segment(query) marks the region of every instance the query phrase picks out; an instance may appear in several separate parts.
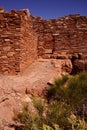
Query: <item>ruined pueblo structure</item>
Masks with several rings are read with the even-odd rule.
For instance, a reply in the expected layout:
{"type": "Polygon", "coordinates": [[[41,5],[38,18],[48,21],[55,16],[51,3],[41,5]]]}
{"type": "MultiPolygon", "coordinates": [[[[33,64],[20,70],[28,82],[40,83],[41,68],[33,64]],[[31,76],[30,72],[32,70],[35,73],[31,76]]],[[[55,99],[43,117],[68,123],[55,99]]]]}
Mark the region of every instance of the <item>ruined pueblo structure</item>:
{"type": "MultiPolygon", "coordinates": [[[[57,19],[45,20],[40,17],[35,17],[31,15],[27,9],[17,11],[13,10],[10,12],[5,11],[3,8],[0,8],[0,73],[3,74],[17,74],[24,71],[27,66],[28,66],[34,61],[39,58],[50,59],[60,59],[65,60],[63,59],[70,60],[70,61],[72,65],[72,70],[69,71],[69,73],[74,73],[77,71],[82,71],[87,70],[87,17],[83,16],[78,15],[80,14],[65,16],[57,19]]],[[[65,70],[66,69],[68,65],[66,63],[65,66],[65,70]]]]}
{"type": "Polygon", "coordinates": [[[31,106],[29,107],[31,111],[33,110],[31,96],[32,95],[41,97],[41,96],[45,95],[47,83],[48,84],[52,85],[56,77],[59,77],[67,73],[70,74],[75,74],[82,71],[87,71],[87,17],[83,16],[81,16],[78,14],[61,17],[61,18],[46,20],[40,17],[36,17],[31,15],[28,9],[18,10],[20,11],[14,10],[13,10],[9,12],[5,11],[1,6],[0,11],[0,130],[15,130],[16,126],[20,126],[22,124],[17,124],[14,120],[15,115],[15,111],[17,111],[21,110],[23,103],[27,103],[31,106]]]}

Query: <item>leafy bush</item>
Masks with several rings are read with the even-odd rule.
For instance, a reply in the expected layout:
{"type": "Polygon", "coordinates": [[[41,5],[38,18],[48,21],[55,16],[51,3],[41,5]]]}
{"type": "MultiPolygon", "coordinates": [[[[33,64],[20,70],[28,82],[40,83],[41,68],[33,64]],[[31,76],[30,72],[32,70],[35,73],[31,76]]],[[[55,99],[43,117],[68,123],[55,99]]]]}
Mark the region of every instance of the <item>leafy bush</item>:
{"type": "Polygon", "coordinates": [[[87,105],[87,73],[80,73],[80,74],[73,77],[68,80],[68,85],[67,83],[68,88],[66,90],[66,99],[68,103],[69,104],[71,105],[74,110],[74,112],[80,116],[85,116],[86,119],[87,117],[87,109],[86,111],[87,105]]]}
{"type": "Polygon", "coordinates": [[[87,73],[81,73],[73,77],[63,76],[62,78],[58,79],[55,80],[54,85],[50,86],[49,87],[47,95],[47,100],[49,100],[49,102],[45,101],[46,99],[37,98],[33,98],[33,100],[34,106],[38,114],[39,115],[35,115],[30,112],[28,108],[28,104],[23,105],[23,110],[17,114],[18,121],[25,125],[24,126],[21,130],[86,130],[87,128],[87,73]]]}
{"type": "Polygon", "coordinates": [[[86,111],[87,103],[87,73],[80,73],[79,75],[73,76],[69,78],[66,76],[60,79],[58,79],[55,81],[53,86],[49,87],[48,91],[47,95],[48,93],[47,97],[50,97],[47,99],[51,99],[59,101],[57,102],[61,101],[66,102],[66,104],[70,106],[74,112],[80,115],[80,116],[84,114],[85,114],[85,118],[87,118],[87,109],[86,111]],[[84,109],[86,110],[83,110],[84,109]]]}
{"type": "Polygon", "coordinates": [[[53,124],[58,124],[61,129],[62,127],[62,130],[64,129],[68,130],[66,129],[71,130],[70,127],[71,129],[71,124],[69,123],[68,118],[70,115],[71,111],[67,105],[63,102],[60,102],[55,101],[51,102],[51,103],[48,107],[48,109],[46,115],[46,122],[47,120],[46,124],[51,125],[49,126],[53,127],[53,124]]]}
{"type": "Polygon", "coordinates": [[[23,124],[25,125],[19,130],[39,130],[37,129],[41,130],[40,127],[40,121],[37,115],[31,113],[28,108],[28,104],[26,103],[24,103],[23,106],[23,108],[21,112],[18,112],[16,116],[17,116],[17,121],[23,124]]]}
{"type": "Polygon", "coordinates": [[[53,128],[54,127],[53,129],[51,126],[44,124],[43,125],[43,130],[60,130],[62,129],[58,127],[60,126],[56,124],[53,124],[53,128]]]}
{"type": "Polygon", "coordinates": [[[66,90],[67,92],[67,99],[69,102],[70,103],[74,105],[84,104],[85,102],[86,100],[87,102],[87,74],[86,73],[82,73],[80,74],[75,76],[70,79],[69,78],[68,85],[68,89],[66,90]]]}
{"type": "Polygon", "coordinates": [[[37,110],[39,115],[42,117],[43,115],[45,103],[45,100],[40,98],[36,99],[38,98],[33,97],[33,102],[34,106],[37,110]]]}
{"type": "Polygon", "coordinates": [[[53,85],[48,87],[47,98],[48,100],[53,99],[57,99],[58,101],[63,100],[65,99],[63,98],[65,94],[64,91],[64,86],[68,80],[68,76],[63,76],[63,77],[55,80],[53,85]]]}
{"type": "Polygon", "coordinates": [[[68,121],[71,123],[72,127],[71,126],[72,130],[86,130],[87,126],[87,123],[83,120],[82,120],[75,116],[74,114],[74,117],[72,117],[73,115],[70,115],[72,116],[68,118],[68,121]]]}

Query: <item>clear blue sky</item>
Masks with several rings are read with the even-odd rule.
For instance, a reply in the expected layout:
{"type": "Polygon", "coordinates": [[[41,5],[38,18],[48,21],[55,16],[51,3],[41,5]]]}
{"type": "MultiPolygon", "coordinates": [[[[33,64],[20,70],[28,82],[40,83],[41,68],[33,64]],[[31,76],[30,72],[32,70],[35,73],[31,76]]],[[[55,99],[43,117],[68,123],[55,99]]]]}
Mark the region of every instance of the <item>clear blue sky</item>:
{"type": "Polygon", "coordinates": [[[0,0],[0,6],[4,7],[5,10],[10,11],[12,9],[18,9],[16,10],[28,8],[30,11],[32,15],[37,16],[41,16],[46,19],[56,18],[61,17],[65,15],[72,14],[80,14],[84,16],[87,16],[87,0],[0,0]]]}

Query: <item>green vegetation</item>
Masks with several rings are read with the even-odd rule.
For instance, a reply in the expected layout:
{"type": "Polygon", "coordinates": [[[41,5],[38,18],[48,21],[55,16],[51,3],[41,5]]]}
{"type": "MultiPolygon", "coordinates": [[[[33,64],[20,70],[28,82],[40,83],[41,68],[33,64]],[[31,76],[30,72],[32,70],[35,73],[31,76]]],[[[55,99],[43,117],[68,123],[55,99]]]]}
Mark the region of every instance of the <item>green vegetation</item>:
{"type": "Polygon", "coordinates": [[[69,78],[67,77],[69,76],[63,76],[62,78],[56,79],[55,79],[54,83],[51,87],[49,86],[47,94],[47,98],[48,100],[53,99],[60,101],[61,99],[61,101],[64,100],[65,96],[64,98],[65,94],[65,90],[64,87],[69,78]]]}
{"type": "Polygon", "coordinates": [[[54,85],[48,86],[46,99],[39,98],[33,97],[35,98],[32,98],[33,103],[37,114],[33,114],[30,112],[29,111],[28,104],[24,105],[22,112],[20,112],[17,114],[17,118],[20,123],[24,124],[24,127],[20,129],[22,130],[87,130],[87,73],[80,73],[79,75],[73,76],[67,77],[69,76],[63,76],[62,78],[54,80],[54,85]]]}

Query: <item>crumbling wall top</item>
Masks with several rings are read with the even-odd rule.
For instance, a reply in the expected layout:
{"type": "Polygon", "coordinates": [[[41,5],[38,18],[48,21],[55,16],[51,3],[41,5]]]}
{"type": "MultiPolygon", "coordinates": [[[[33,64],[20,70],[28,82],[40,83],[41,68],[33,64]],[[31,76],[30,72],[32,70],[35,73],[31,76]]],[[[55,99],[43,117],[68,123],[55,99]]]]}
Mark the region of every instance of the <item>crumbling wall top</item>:
{"type": "Polygon", "coordinates": [[[4,13],[5,12],[4,8],[0,6],[0,13],[4,13]]]}

